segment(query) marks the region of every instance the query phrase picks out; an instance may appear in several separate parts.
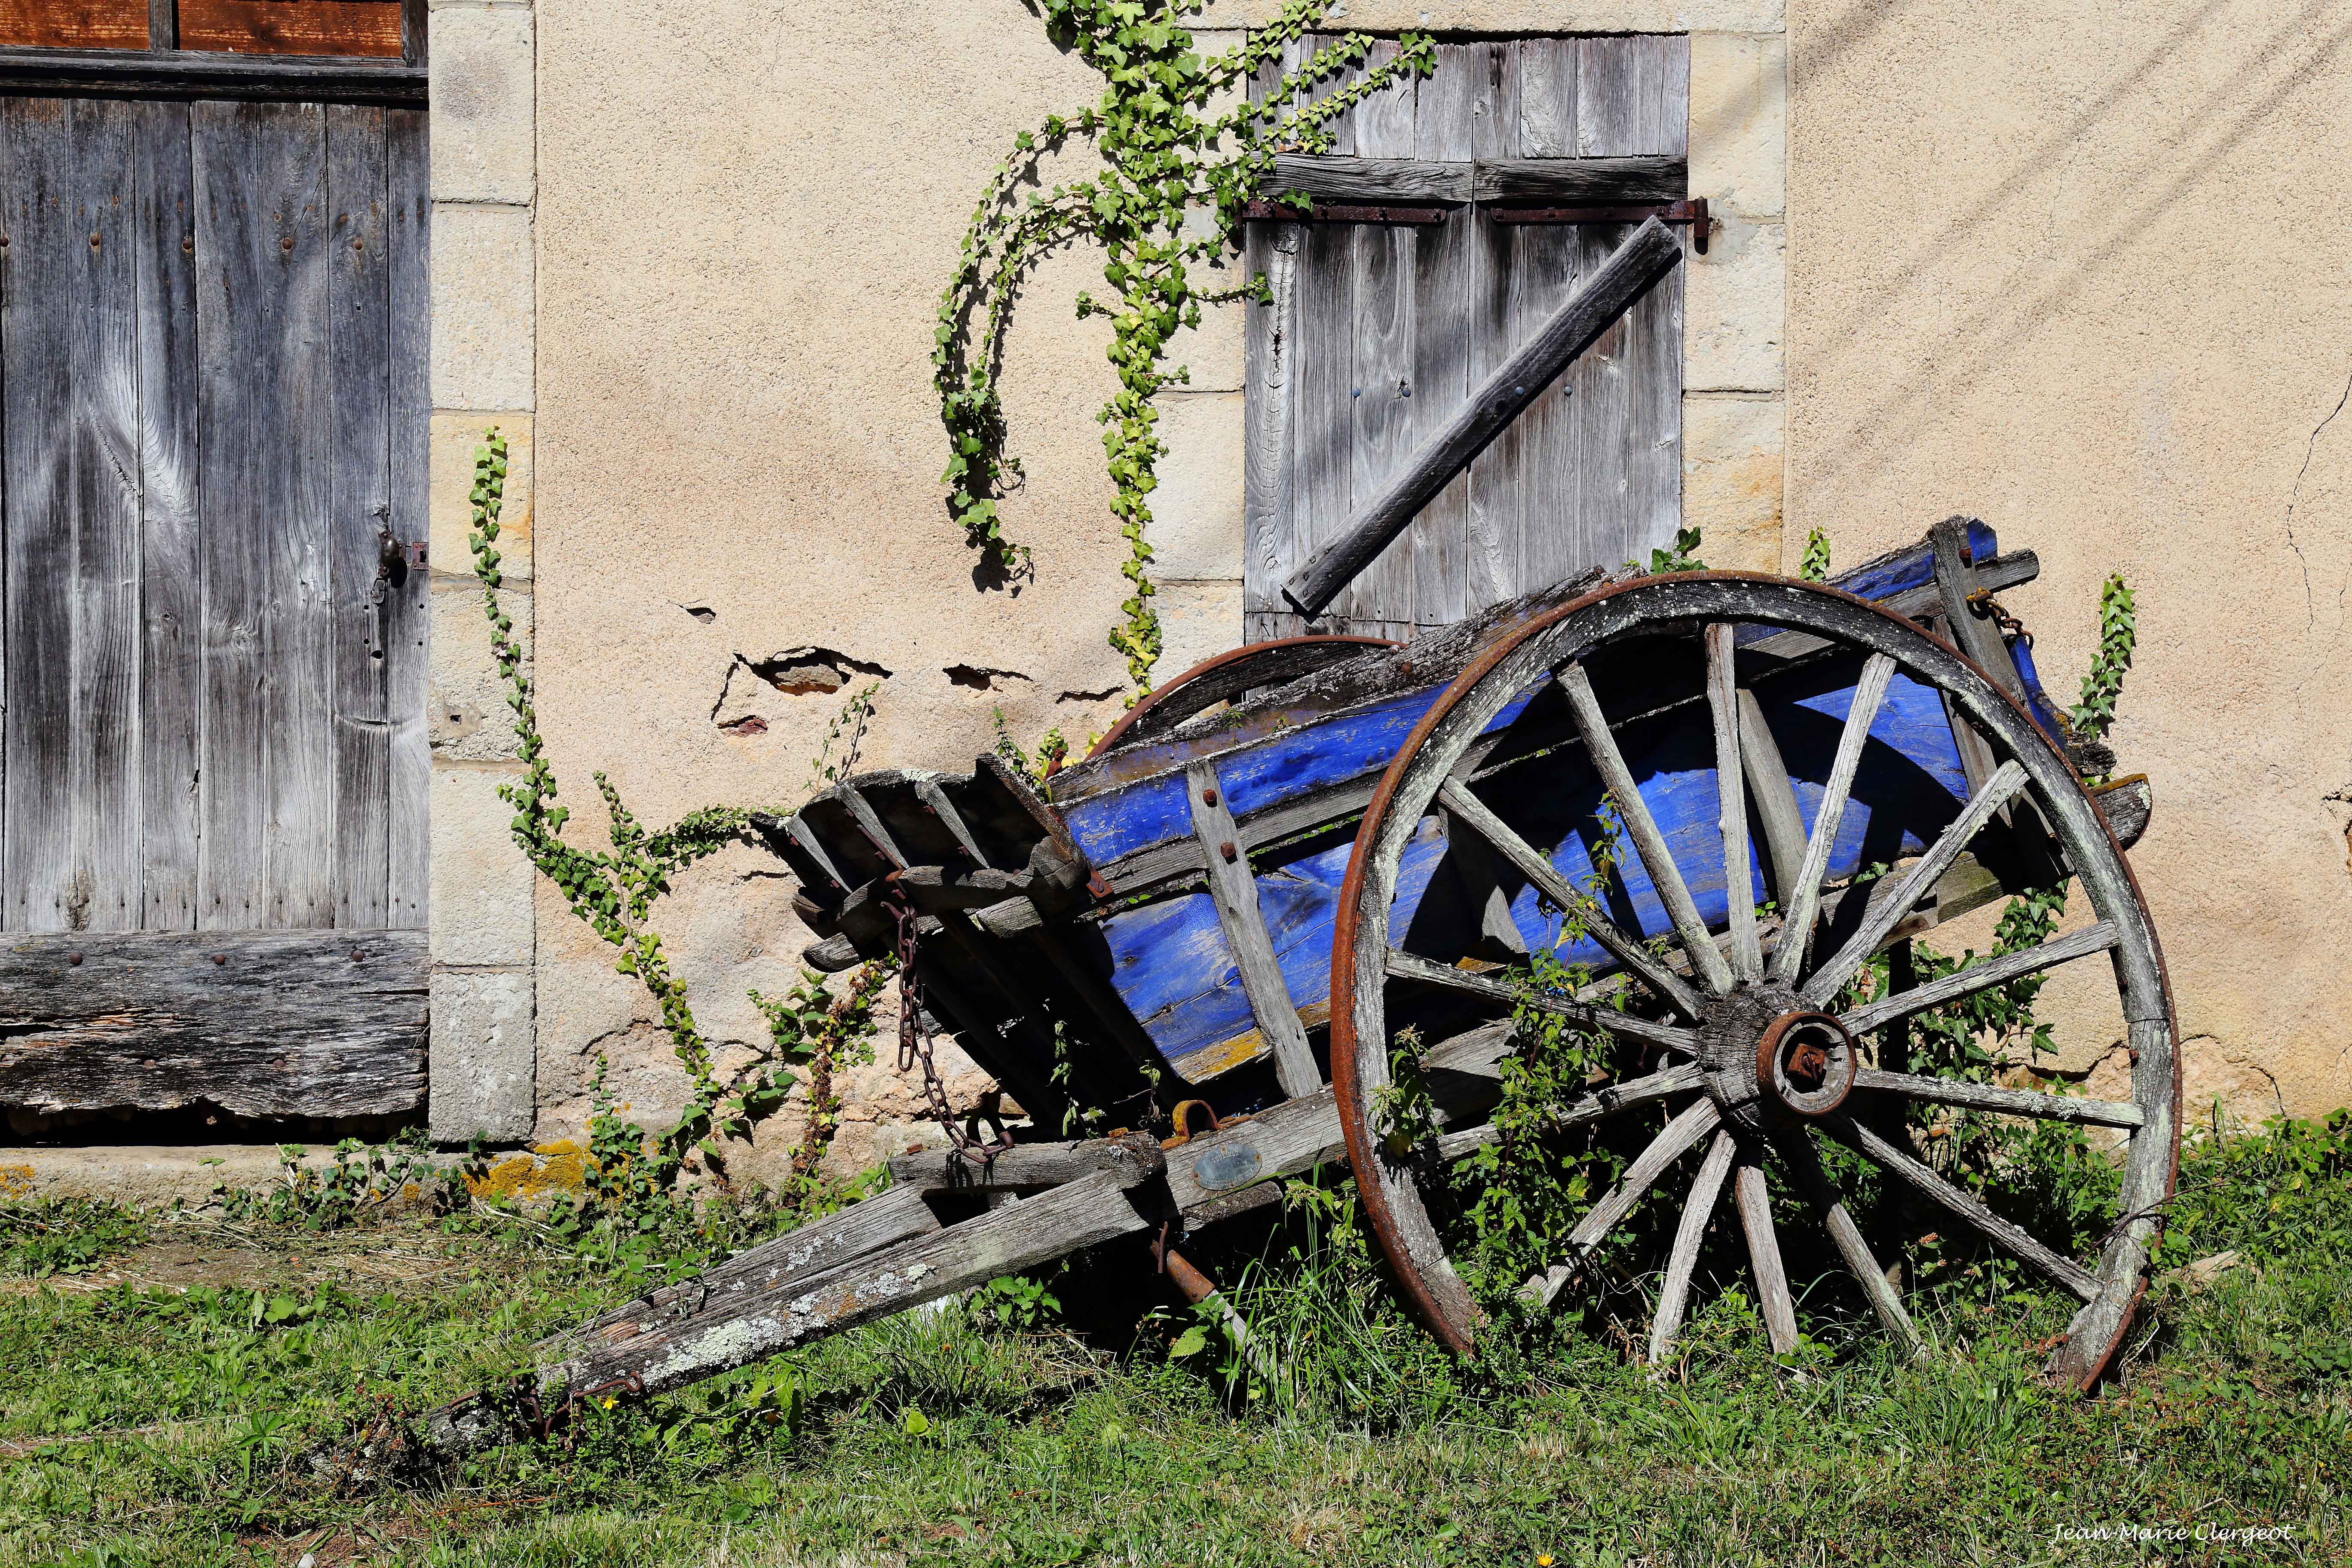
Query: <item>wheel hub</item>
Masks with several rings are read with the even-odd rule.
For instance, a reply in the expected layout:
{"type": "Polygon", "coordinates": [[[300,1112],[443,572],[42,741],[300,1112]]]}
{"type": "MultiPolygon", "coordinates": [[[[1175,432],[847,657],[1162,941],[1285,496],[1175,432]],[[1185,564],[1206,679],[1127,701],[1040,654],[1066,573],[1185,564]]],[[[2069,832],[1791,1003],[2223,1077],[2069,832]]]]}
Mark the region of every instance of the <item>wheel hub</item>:
{"type": "Polygon", "coordinates": [[[1854,1040],[1833,1016],[1804,1007],[1790,987],[1765,984],[1743,985],[1710,1002],[1701,1024],[1700,1061],[1708,1090],[1729,1122],[1750,1131],[1823,1117],[1838,1110],[1851,1094],[1860,1063],[1854,1040]]]}

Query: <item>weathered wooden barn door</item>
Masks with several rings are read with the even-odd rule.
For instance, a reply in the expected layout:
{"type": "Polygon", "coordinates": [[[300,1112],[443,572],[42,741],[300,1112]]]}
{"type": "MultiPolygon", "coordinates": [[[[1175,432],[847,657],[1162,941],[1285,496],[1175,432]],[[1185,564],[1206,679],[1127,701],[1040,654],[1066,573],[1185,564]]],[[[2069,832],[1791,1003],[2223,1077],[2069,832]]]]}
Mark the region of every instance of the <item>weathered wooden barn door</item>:
{"type": "MultiPolygon", "coordinates": [[[[303,31],[314,2],[247,8],[278,32],[206,38],[209,52],[390,37],[383,63],[250,58],[189,50],[0,55],[0,1103],[15,1113],[197,1108],[251,1117],[400,1116],[422,1106],[425,1057],[427,745],[425,731],[426,133],[421,71],[400,59],[400,6],[352,5],[303,31]]],[[[224,27],[236,7],[184,0],[177,25],[224,27]]]]}
{"type": "MultiPolygon", "coordinates": [[[[1247,266],[1267,278],[1273,300],[1247,308],[1245,635],[1254,641],[1310,630],[1285,601],[1280,586],[1405,460],[1631,231],[1637,208],[1682,197],[1687,140],[1687,38],[1652,36],[1535,38],[1439,45],[1434,75],[1368,98],[1341,125],[1330,155],[1317,161],[1314,215],[1251,223],[1247,266]]],[[[1679,522],[1683,284],[1679,268],[1654,288],[1359,577],[1312,627],[1407,638],[1499,601],[1670,544],[1679,522]]]]}

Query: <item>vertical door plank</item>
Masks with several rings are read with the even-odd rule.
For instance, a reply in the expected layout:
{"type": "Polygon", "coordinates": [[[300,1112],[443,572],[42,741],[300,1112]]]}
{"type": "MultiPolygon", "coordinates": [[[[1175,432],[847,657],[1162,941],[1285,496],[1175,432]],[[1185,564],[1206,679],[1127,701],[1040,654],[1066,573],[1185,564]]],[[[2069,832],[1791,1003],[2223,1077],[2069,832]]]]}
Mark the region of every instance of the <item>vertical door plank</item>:
{"type": "MultiPolygon", "coordinates": [[[[1581,479],[1577,523],[1586,563],[1611,565],[1628,560],[1646,562],[1650,551],[1670,543],[1679,521],[1679,426],[1682,278],[1679,268],[1642,300],[1591,352],[1574,373],[1581,479]]],[[[1583,156],[1682,153],[1687,143],[1687,39],[1676,37],[1584,38],[1578,48],[1577,145],[1583,156]]],[[[1583,265],[1595,266],[1631,232],[1622,226],[1580,226],[1583,265]]]]}
{"type": "Polygon", "coordinates": [[[16,167],[6,338],[7,685],[5,810],[7,924],[30,931],[135,930],[141,913],[138,730],[140,472],[134,172],[130,105],[81,100],[10,105],[6,129],[16,167]]]}
{"type": "Polygon", "coordinates": [[[1244,263],[1251,276],[1265,279],[1270,300],[1245,303],[1244,351],[1244,617],[1246,640],[1257,641],[1299,635],[1307,629],[1303,620],[1288,610],[1280,587],[1304,557],[1297,548],[1291,476],[1291,419],[1301,225],[1261,221],[1248,225],[1244,263]]]}
{"type": "MultiPolygon", "coordinates": [[[[1298,291],[1290,429],[1293,511],[1290,531],[1299,561],[1340,531],[1349,511],[1353,434],[1353,246],[1349,225],[1312,224],[1302,226],[1298,262],[1302,282],[1298,291]]],[[[1353,629],[1335,612],[1318,623],[1323,629],[1353,629]]]]}
{"type": "MultiPolygon", "coordinates": [[[[1499,317],[1507,300],[1494,241],[1500,229],[1467,205],[1450,213],[1444,226],[1420,231],[1415,282],[1413,443],[1423,441],[1463,405],[1472,388],[1500,359],[1508,321],[1499,317]]],[[[1435,72],[1421,85],[1416,110],[1415,157],[1450,162],[1516,155],[1518,141],[1517,45],[1507,41],[1439,46],[1435,72]]],[[[1472,531],[1471,500],[1483,454],[1469,472],[1454,480],[1414,520],[1410,531],[1415,569],[1414,619],[1423,628],[1451,624],[1501,595],[1475,597],[1474,580],[1483,590],[1494,586],[1492,528],[1472,531]]],[[[1516,555],[1517,516],[1512,509],[1509,548],[1516,555]]]]}
{"type": "Polygon", "coordinates": [[[135,106],[137,289],[143,505],[141,552],[142,635],[140,679],[143,929],[184,931],[194,924],[197,894],[199,743],[203,684],[196,375],[198,352],[188,105],[153,100],[135,106]]]}
{"type": "MultiPolygon", "coordinates": [[[[1413,349],[1417,307],[1414,292],[1419,229],[1413,225],[1353,226],[1355,363],[1350,402],[1355,423],[1349,484],[1349,500],[1374,496],[1411,454],[1414,429],[1413,349]]],[[[1412,531],[1408,529],[1384,550],[1340,598],[1339,613],[1358,628],[1401,639],[1411,635],[1415,571],[1412,531]]],[[[1363,100],[1354,111],[1356,154],[1364,157],[1411,157],[1415,150],[1416,79],[1408,78],[1363,100]]],[[[1356,74],[1358,79],[1393,61],[1399,51],[1393,39],[1375,42],[1356,74]]]]}
{"type": "Polygon", "coordinates": [[[326,245],[331,388],[329,560],[332,620],[333,702],[332,924],[362,929],[384,928],[388,921],[390,730],[386,631],[392,586],[382,544],[392,521],[389,462],[389,247],[383,110],[334,104],[324,109],[328,206],[326,245]]]}
{"type": "Polygon", "coordinates": [[[1520,42],[1518,84],[1519,157],[1556,157],[1575,155],[1577,114],[1577,40],[1570,38],[1530,38],[1520,42]]]}
{"type": "Polygon", "coordinates": [[[199,411],[204,519],[205,682],[198,925],[205,929],[324,926],[331,922],[334,813],[332,618],[329,594],[330,351],[323,112],[318,105],[196,102],[190,120],[198,226],[199,411]]]}
{"type": "MultiPolygon", "coordinates": [[[[427,542],[430,409],[428,373],[428,118],[423,110],[384,110],[389,256],[388,403],[390,422],[388,467],[393,534],[402,543],[427,542]]],[[[395,566],[386,597],[382,635],[386,668],[389,757],[387,926],[422,930],[427,920],[429,773],[426,663],[429,593],[428,570],[395,566]]]]}

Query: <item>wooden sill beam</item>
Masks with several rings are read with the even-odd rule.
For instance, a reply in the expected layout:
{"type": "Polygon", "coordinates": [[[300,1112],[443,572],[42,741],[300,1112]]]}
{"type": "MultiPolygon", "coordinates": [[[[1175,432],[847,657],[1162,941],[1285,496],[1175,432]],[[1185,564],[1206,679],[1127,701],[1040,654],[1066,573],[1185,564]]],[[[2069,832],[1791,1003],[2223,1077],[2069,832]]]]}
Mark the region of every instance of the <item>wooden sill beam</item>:
{"type": "Polygon", "coordinates": [[[1463,162],[1277,154],[1273,173],[1260,188],[1270,197],[1297,192],[1318,204],[1458,205],[1474,201],[1488,204],[1575,206],[1639,205],[1674,203],[1686,196],[1686,160],[1675,155],[1495,160],[1463,162]]]}
{"type": "Polygon", "coordinates": [[[370,58],[236,55],[180,50],[154,52],[0,48],[0,94],[177,100],[200,99],[331,102],[424,109],[427,102],[427,71],[423,67],[370,58]]]}

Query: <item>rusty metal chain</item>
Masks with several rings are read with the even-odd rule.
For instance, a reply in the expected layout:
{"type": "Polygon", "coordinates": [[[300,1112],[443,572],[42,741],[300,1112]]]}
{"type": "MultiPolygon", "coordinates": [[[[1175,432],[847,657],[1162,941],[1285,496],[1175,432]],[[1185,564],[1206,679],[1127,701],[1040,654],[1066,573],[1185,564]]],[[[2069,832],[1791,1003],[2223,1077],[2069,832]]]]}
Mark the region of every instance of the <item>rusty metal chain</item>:
{"type": "Polygon", "coordinates": [[[2032,635],[2018,618],[2000,605],[1990,589],[1980,589],[1968,595],[1966,602],[1977,615],[1992,619],[2004,638],[2021,641],[2030,650],[2033,645],[2032,635]]]}
{"type": "Polygon", "coordinates": [[[900,1016],[897,1068],[902,1074],[920,1066],[927,1110],[947,1137],[952,1152],[968,1164],[983,1167],[1013,1145],[991,1097],[967,1127],[959,1126],[933,1058],[933,1039],[920,998],[916,966],[919,945],[919,915],[894,880],[886,905],[896,922],[900,1016]],[[996,1136],[984,1142],[978,1134],[978,1122],[985,1116],[996,1136]]]}

